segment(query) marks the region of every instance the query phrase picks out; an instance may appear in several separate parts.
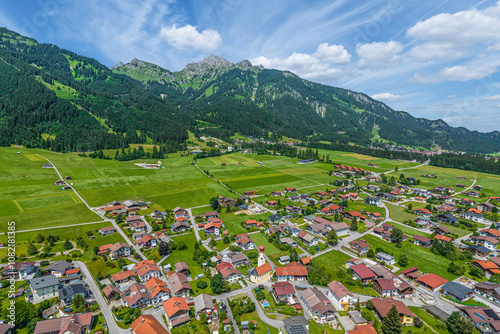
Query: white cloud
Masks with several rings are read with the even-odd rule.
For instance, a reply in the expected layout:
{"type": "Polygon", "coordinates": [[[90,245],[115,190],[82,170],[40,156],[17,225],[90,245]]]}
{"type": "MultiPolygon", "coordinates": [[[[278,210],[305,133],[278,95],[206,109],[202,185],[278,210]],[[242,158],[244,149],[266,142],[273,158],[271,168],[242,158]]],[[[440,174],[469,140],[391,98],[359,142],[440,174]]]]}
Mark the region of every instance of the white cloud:
{"type": "Polygon", "coordinates": [[[443,42],[457,46],[469,46],[481,43],[486,43],[499,40],[500,36],[497,31],[500,31],[500,1],[495,5],[479,11],[475,8],[465,11],[461,11],[453,14],[447,13],[442,13],[434,16],[424,21],[419,22],[408,30],[407,36],[426,41],[437,43],[443,42]]]}
{"type": "Polygon", "coordinates": [[[471,80],[477,80],[489,76],[497,71],[497,67],[487,66],[455,66],[449,67],[443,69],[434,75],[426,76],[422,76],[418,73],[414,75],[412,81],[414,81],[426,84],[429,83],[437,83],[445,81],[458,81],[463,82],[471,80]]]}
{"type": "Polygon", "coordinates": [[[388,42],[375,42],[367,44],[358,44],[356,47],[356,52],[360,59],[358,63],[358,67],[387,67],[394,66],[399,64],[400,57],[399,53],[403,50],[404,46],[400,43],[395,41],[388,42]]]}
{"type": "Polygon", "coordinates": [[[428,42],[415,46],[406,54],[415,60],[419,61],[438,60],[448,60],[452,59],[461,58],[467,55],[467,52],[455,47],[455,45],[448,43],[442,43],[428,42]]]}
{"type": "Polygon", "coordinates": [[[495,96],[490,96],[483,99],[483,100],[488,101],[500,101],[500,95],[493,95],[495,96]]]}
{"type": "Polygon", "coordinates": [[[393,102],[400,101],[404,99],[402,96],[393,94],[392,93],[384,92],[386,93],[375,94],[371,96],[373,99],[388,103],[393,102]]]}
{"type": "Polygon", "coordinates": [[[166,40],[169,44],[178,49],[192,49],[202,51],[215,51],[222,43],[222,39],[219,33],[215,30],[209,29],[198,32],[197,27],[188,24],[182,27],[177,28],[175,24],[170,27],[161,27],[160,36],[166,40]]]}
{"type": "Polygon", "coordinates": [[[262,56],[252,59],[251,63],[255,65],[262,65],[267,68],[272,68],[291,71],[304,78],[314,80],[322,81],[336,79],[346,74],[346,69],[334,67],[334,65],[345,64],[350,61],[351,56],[343,46],[333,44],[323,43],[318,46],[316,51],[312,54],[300,53],[295,52],[286,58],[269,58],[262,56]]]}

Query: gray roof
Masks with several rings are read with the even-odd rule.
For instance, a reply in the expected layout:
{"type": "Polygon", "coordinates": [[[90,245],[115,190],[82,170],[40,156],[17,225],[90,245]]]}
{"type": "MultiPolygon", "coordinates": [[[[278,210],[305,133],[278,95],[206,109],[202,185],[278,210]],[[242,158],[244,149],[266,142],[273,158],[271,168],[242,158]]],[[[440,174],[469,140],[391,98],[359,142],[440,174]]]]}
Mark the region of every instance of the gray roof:
{"type": "Polygon", "coordinates": [[[305,218],[303,219],[309,220],[313,220],[317,217],[314,215],[308,215],[303,217],[305,218]]]}
{"type": "Polygon", "coordinates": [[[51,264],[45,268],[42,269],[45,271],[49,271],[47,270],[54,271],[64,271],[68,269],[72,268],[73,264],[64,260],[60,260],[62,261],[57,261],[51,264]]]}
{"type": "Polygon", "coordinates": [[[311,333],[307,330],[307,328],[309,324],[305,317],[301,316],[293,316],[295,317],[290,317],[284,320],[283,319],[284,327],[285,329],[287,334],[307,334],[311,333]]]}
{"type": "Polygon", "coordinates": [[[462,299],[466,297],[466,296],[474,291],[467,287],[456,282],[448,282],[442,286],[442,289],[448,293],[458,298],[458,299],[462,299]]]}
{"type": "Polygon", "coordinates": [[[375,255],[378,257],[389,260],[394,260],[395,258],[395,257],[390,255],[383,252],[379,252],[375,255]]]}
{"type": "Polygon", "coordinates": [[[447,320],[450,315],[436,306],[432,305],[424,305],[423,308],[427,310],[430,313],[438,317],[443,320],[447,320]]]}
{"type": "Polygon", "coordinates": [[[62,298],[66,298],[71,296],[75,294],[83,294],[87,295],[88,291],[83,284],[79,283],[74,283],[76,284],[70,284],[59,290],[59,296],[62,298]]]}
{"type": "Polygon", "coordinates": [[[200,294],[194,298],[194,302],[195,310],[196,313],[200,312],[206,309],[214,310],[215,308],[212,300],[212,296],[205,294],[200,294]]]}
{"type": "Polygon", "coordinates": [[[48,275],[40,277],[34,278],[30,280],[30,284],[32,288],[34,290],[52,286],[60,284],[59,283],[59,281],[57,277],[53,275],[48,275]]]}

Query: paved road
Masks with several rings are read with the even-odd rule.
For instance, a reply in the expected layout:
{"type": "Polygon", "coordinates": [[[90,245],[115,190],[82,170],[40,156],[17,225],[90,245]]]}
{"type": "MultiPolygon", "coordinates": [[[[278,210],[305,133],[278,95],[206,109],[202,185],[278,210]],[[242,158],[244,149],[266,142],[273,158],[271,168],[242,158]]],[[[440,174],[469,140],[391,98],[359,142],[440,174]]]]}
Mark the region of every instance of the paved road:
{"type": "Polygon", "coordinates": [[[79,268],[81,272],[86,279],[88,285],[93,294],[96,301],[99,305],[103,316],[106,322],[108,329],[108,333],[130,333],[130,331],[121,329],[117,324],[113,314],[110,308],[101,293],[101,292],[93,278],[88,269],[84,263],[80,261],[74,261],[79,268]]]}
{"type": "Polygon", "coordinates": [[[232,313],[231,307],[229,305],[227,298],[224,298],[221,300],[225,303],[228,316],[232,323],[234,330],[236,334],[240,334],[240,331],[238,326],[236,322],[232,313]]]}

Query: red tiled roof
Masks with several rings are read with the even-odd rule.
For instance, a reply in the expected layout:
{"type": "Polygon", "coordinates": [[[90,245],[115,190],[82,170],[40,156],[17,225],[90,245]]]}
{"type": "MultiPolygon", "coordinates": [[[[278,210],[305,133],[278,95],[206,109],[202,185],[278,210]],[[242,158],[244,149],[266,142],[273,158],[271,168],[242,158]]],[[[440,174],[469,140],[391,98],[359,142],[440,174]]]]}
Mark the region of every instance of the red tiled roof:
{"type": "Polygon", "coordinates": [[[178,297],[172,297],[163,303],[163,305],[169,318],[176,314],[179,311],[189,311],[189,307],[187,303],[184,298],[178,297]]]}
{"type": "Polygon", "coordinates": [[[140,315],[130,326],[135,334],[170,334],[160,323],[153,315],[140,315]]]}
{"type": "Polygon", "coordinates": [[[362,279],[367,279],[376,277],[375,273],[374,273],[368,268],[363,264],[358,264],[360,265],[356,265],[349,267],[362,279]]]}
{"type": "Polygon", "coordinates": [[[273,288],[277,296],[290,294],[294,294],[295,293],[295,289],[293,285],[288,282],[278,282],[273,284],[273,288]]]}
{"type": "Polygon", "coordinates": [[[443,285],[448,282],[447,280],[433,273],[429,273],[417,279],[417,281],[422,283],[432,288],[433,290],[443,285]]]}
{"type": "Polygon", "coordinates": [[[269,262],[266,263],[256,268],[257,275],[260,276],[270,271],[272,271],[272,268],[269,262]]]}

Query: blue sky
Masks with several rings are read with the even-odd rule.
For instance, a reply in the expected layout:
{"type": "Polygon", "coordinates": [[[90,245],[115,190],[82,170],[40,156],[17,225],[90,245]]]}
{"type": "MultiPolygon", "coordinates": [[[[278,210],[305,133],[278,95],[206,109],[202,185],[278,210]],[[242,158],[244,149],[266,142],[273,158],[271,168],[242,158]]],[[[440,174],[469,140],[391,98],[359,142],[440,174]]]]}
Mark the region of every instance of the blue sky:
{"type": "Polygon", "coordinates": [[[416,1],[392,0],[385,1],[319,0],[304,1],[286,0],[263,1],[225,0],[218,1],[130,0],[91,0],[81,1],[59,0],[0,1],[0,25],[34,38],[40,42],[51,43],[98,60],[108,66],[136,58],[154,63],[171,70],[181,70],[187,63],[199,61],[212,53],[233,62],[248,59],[254,64],[261,64],[265,67],[289,70],[309,80],[365,93],[386,103],[394,109],[407,111],[416,117],[443,119],[450,124],[484,132],[500,129],[500,36],[500,1],[489,0],[473,2],[460,0],[416,1]]]}

